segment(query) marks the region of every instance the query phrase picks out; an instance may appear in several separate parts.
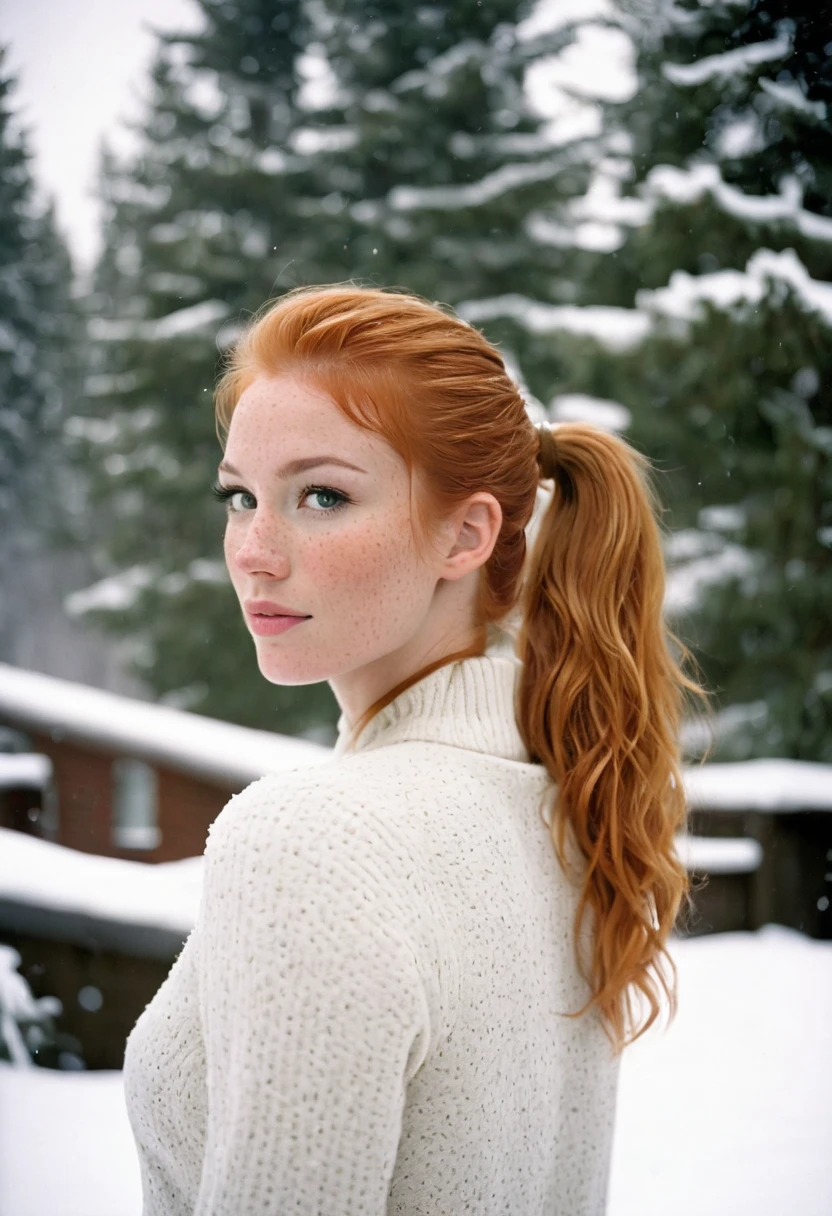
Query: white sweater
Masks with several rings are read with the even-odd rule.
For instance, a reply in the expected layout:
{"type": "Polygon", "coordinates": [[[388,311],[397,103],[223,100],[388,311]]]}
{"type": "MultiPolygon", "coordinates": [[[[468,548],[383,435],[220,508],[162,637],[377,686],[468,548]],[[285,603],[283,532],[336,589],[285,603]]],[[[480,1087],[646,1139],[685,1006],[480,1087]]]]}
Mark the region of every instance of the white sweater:
{"type": "Polygon", "coordinates": [[[593,1011],[568,1021],[589,995],[574,963],[573,924],[578,888],[560,869],[544,820],[554,787],[541,766],[529,763],[513,714],[517,660],[489,655],[444,666],[407,690],[365,727],[352,749],[342,730],[334,757],[318,766],[263,778],[232,798],[209,830],[202,901],[197,923],[161,988],[140,1017],[128,1040],[124,1076],[127,1105],[140,1160],[145,1216],[383,1216],[601,1216],[605,1207],[619,1064],[593,1011]]]}

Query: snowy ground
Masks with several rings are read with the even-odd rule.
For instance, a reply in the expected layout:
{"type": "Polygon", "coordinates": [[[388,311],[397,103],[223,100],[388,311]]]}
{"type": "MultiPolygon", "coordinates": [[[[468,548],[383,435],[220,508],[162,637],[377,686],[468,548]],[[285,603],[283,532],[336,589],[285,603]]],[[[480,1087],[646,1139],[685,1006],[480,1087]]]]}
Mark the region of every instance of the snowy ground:
{"type": "MultiPolygon", "coordinates": [[[[775,925],[754,933],[732,933],[676,942],[673,951],[680,973],[680,1012],[669,1030],[649,1033],[624,1054],[608,1216],[732,1216],[753,1211],[754,1216],[778,1216],[792,1211],[802,1216],[827,1216],[832,1209],[832,1154],[829,1150],[828,1106],[832,1068],[829,1010],[832,1006],[832,944],[817,942],[775,925]]],[[[0,1066],[0,1213],[4,1216],[140,1216],[140,1187],[118,1073],[65,1074],[0,1066]]]]}

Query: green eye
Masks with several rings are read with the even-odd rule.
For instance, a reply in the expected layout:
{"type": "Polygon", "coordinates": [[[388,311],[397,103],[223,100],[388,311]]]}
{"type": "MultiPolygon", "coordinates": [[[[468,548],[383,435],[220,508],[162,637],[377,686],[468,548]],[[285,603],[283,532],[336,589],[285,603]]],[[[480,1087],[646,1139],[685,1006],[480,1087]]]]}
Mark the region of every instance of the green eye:
{"type": "Polygon", "coordinates": [[[308,486],[301,493],[301,503],[306,502],[315,513],[331,513],[346,505],[351,501],[346,494],[330,487],[320,486],[308,486]]]}

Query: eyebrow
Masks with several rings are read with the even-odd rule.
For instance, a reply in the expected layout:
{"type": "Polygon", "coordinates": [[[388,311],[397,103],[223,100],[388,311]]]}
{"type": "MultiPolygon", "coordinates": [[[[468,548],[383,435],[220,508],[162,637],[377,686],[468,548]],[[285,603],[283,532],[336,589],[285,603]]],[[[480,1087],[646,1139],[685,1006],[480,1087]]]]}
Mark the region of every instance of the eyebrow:
{"type": "MultiPolygon", "coordinates": [[[[323,455],[297,459],[289,462],[277,470],[277,476],[283,480],[322,465],[333,465],[350,469],[359,473],[366,474],[365,470],[356,465],[335,456],[327,455],[323,455]]],[[[236,468],[225,460],[218,465],[218,470],[227,472],[237,476],[243,476],[236,468]]]]}

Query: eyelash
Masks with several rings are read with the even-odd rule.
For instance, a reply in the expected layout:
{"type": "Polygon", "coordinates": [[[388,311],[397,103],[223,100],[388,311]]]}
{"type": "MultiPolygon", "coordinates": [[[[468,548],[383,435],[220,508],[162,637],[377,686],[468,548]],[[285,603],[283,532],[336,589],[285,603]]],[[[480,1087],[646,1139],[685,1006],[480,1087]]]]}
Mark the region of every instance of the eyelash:
{"type": "MultiPolygon", "coordinates": [[[[333,507],[321,508],[313,513],[323,515],[331,515],[354,501],[347,494],[332,487],[321,485],[307,485],[300,493],[299,502],[304,500],[308,495],[318,493],[327,494],[335,497],[339,500],[333,507]]],[[[237,508],[230,507],[230,500],[235,494],[242,493],[253,497],[249,492],[238,486],[225,487],[216,482],[212,487],[212,491],[217,500],[225,504],[230,513],[237,513],[237,508]]]]}

